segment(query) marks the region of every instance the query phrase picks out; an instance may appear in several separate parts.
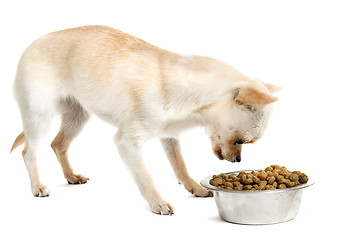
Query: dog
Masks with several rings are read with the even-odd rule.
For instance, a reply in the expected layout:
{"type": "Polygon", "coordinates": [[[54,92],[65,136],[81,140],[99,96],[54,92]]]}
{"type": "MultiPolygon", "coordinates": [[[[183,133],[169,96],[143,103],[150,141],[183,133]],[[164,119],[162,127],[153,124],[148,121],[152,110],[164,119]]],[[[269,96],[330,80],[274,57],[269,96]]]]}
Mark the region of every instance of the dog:
{"type": "Polygon", "coordinates": [[[23,131],[14,142],[11,151],[25,142],[23,157],[30,178],[32,194],[38,197],[47,197],[50,193],[49,189],[40,182],[36,160],[36,153],[41,139],[48,130],[54,116],[61,115],[62,121],[59,132],[51,144],[63,171],[64,176],[69,184],[85,184],[89,178],[74,172],[69,162],[67,152],[71,142],[79,133],[92,113],[118,128],[114,141],[121,157],[136,183],[142,195],[154,213],[165,215],[173,215],[173,207],[161,198],[143,162],[141,148],[145,141],[151,138],[159,138],[179,182],[192,194],[199,197],[212,197],[212,192],[202,187],[189,176],[182,156],[178,138],[180,132],[193,126],[203,126],[211,141],[214,153],[220,159],[225,159],[231,162],[240,162],[242,145],[255,142],[262,136],[267,125],[273,103],[278,99],[271,94],[279,89],[275,86],[258,81],[245,76],[233,68],[219,60],[207,57],[192,55],[181,55],[162,49],[121,31],[105,26],[84,26],[51,33],[37,39],[26,49],[20,59],[14,83],[14,95],[19,107],[23,122],[23,131]]]}

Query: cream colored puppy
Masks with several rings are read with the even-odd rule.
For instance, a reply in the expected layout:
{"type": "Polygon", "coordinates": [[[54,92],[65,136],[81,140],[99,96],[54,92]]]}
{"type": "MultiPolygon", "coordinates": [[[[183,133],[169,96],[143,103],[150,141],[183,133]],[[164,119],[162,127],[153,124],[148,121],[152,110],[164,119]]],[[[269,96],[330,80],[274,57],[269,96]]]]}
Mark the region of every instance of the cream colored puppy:
{"type": "Polygon", "coordinates": [[[72,140],[77,136],[92,113],[118,128],[114,140],[122,159],[132,175],[142,195],[149,204],[152,211],[159,214],[172,214],[173,210],[170,204],[162,199],[144,165],[140,149],[146,140],[156,137],[160,139],[178,180],[193,195],[203,197],[213,194],[202,187],[189,176],[182,157],[177,136],[184,129],[198,125],[203,126],[210,137],[215,154],[220,158],[233,162],[240,161],[241,144],[255,142],[263,133],[268,120],[272,102],[277,99],[271,94],[275,86],[264,84],[246,77],[233,68],[218,60],[199,56],[184,56],[161,49],[135,37],[114,29],[102,26],[87,26],[50,33],[36,40],[27,48],[20,59],[14,85],[14,93],[20,109],[23,121],[23,131],[14,142],[13,149],[25,142],[23,157],[30,177],[33,196],[47,197],[51,192],[40,182],[36,162],[36,152],[40,141],[49,128],[52,118],[57,114],[61,114],[62,120],[60,130],[51,145],[62,167],[65,178],[72,184],[84,184],[89,179],[80,174],[75,174],[68,160],[67,151],[72,140]]]}

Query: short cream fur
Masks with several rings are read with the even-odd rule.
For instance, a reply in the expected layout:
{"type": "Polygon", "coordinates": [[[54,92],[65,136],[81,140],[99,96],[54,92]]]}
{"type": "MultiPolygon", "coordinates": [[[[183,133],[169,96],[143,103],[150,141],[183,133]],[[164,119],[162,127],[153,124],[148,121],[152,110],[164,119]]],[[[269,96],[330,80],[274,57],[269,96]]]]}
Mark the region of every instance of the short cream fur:
{"type": "Polygon", "coordinates": [[[242,144],[254,142],[263,135],[271,111],[272,103],[278,99],[271,94],[278,88],[270,84],[265,84],[247,77],[225,63],[212,58],[190,55],[185,56],[167,51],[118,30],[103,26],[85,26],[48,34],[34,41],[25,51],[20,59],[14,85],[14,93],[20,109],[23,122],[23,131],[15,141],[12,150],[25,142],[23,155],[30,179],[33,196],[46,197],[51,193],[40,181],[36,161],[36,153],[39,142],[49,128],[52,118],[58,114],[62,115],[62,123],[58,134],[51,145],[61,165],[66,179],[71,184],[84,184],[88,180],[84,175],[74,173],[68,160],[67,151],[71,142],[79,133],[92,113],[118,128],[114,141],[123,160],[138,186],[141,193],[153,212],[166,215],[173,214],[173,207],[162,199],[143,163],[140,149],[145,141],[151,138],[159,138],[178,180],[190,192],[196,196],[205,197],[213,194],[202,187],[189,176],[182,156],[178,138],[179,133],[185,129],[195,126],[203,126],[210,138],[214,152],[218,157],[232,162],[240,161],[242,144]]]}

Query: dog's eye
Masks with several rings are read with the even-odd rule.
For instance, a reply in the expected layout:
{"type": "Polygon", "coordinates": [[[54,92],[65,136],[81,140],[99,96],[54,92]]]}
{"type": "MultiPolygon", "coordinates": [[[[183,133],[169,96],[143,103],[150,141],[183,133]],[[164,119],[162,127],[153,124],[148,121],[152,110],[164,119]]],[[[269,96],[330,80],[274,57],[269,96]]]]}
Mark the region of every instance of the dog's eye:
{"type": "Polygon", "coordinates": [[[239,145],[244,143],[243,140],[236,140],[238,141],[234,142],[234,145],[239,145]]]}
{"type": "Polygon", "coordinates": [[[255,107],[253,105],[243,104],[243,106],[244,106],[246,110],[253,112],[255,111],[255,107]]]}

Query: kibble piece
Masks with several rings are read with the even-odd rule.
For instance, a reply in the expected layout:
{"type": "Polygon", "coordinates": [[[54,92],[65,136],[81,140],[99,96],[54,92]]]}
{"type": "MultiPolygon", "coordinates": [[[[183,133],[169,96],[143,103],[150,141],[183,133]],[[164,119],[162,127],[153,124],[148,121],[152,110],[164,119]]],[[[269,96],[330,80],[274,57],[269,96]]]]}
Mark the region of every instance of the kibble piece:
{"type": "Polygon", "coordinates": [[[246,183],[244,183],[247,178],[245,174],[241,174],[239,177],[241,183],[244,184],[246,183]]]}
{"type": "Polygon", "coordinates": [[[306,183],[308,181],[308,177],[304,174],[299,177],[299,182],[302,183],[306,183]]]}
{"type": "Polygon", "coordinates": [[[251,178],[246,178],[243,182],[244,183],[242,184],[249,185],[253,183],[253,179],[251,178]]]}
{"type": "Polygon", "coordinates": [[[251,190],[253,188],[252,185],[245,185],[243,188],[243,190],[251,190]]]}
{"type": "Polygon", "coordinates": [[[285,183],[284,181],[285,184],[288,188],[296,186],[295,185],[295,183],[290,181],[289,179],[286,179],[285,183]]]}
{"type": "Polygon", "coordinates": [[[239,187],[241,187],[242,189],[243,185],[239,182],[234,182],[232,183],[234,187],[234,188],[239,187]]]}
{"type": "Polygon", "coordinates": [[[263,170],[261,170],[257,173],[257,177],[261,180],[265,180],[267,176],[267,173],[263,170]]]}
{"type": "Polygon", "coordinates": [[[289,179],[293,182],[295,182],[299,180],[299,179],[298,175],[291,173],[289,179]]]}
{"type": "Polygon", "coordinates": [[[267,181],[260,181],[259,188],[259,190],[264,190],[267,184],[267,181]]]}
{"type": "Polygon", "coordinates": [[[276,188],[272,185],[266,185],[266,188],[264,189],[269,190],[275,190],[276,188]]]}
{"type": "Polygon", "coordinates": [[[276,180],[279,182],[277,183],[281,183],[279,184],[284,183],[285,179],[286,178],[282,175],[278,175],[276,180]]]}
{"type": "Polygon", "coordinates": [[[222,184],[223,184],[223,179],[221,177],[217,177],[213,179],[210,181],[210,183],[211,185],[218,186],[222,184]]]}
{"type": "Polygon", "coordinates": [[[284,176],[285,178],[289,178],[289,177],[291,173],[285,168],[281,168],[279,171],[279,174],[284,176]]]}
{"type": "Polygon", "coordinates": [[[271,165],[270,167],[274,169],[280,169],[282,167],[279,165],[271,165]]]}
{"type": "Polygon", "coordinates": [[[231,174],[230,177],[231,181],[238,181],[239,179],[236,174],[231,174]]]}
{"type": "Polygon", "coordinates": [[[234,187],[232,183],[230,182],[225,182],[225,188],[228,189],[233,189],[234,187]]]}
{"type": "Polygon", "coordinates": [[[266,172],[267,174],[267,179],[268,179],[272,176],[274,176],[274,171],[270,171],[272,172],[268,171],[266,172]]]}
{"type": "Polygon", "coordinates": [[[281,183],[283,184],[280,184],[276,187],[279,189],[283,189],[287,188],[285,184],[281,183]]]}
{"type": "Polygon", "coordinates": [[[266,170],[264,171],[268,172],[272,172],[273,170],[273,168],[271,166],[264,169],[266,170]]]}
{"type": "Polygon", "coordinates": [[[275,176],[271,176],[268,180],[268,184],[272,185],[273,184],[275,180],[275,176]]]}
{"type": "Polygon", "coordinates": [[[254,183],[259,184],[261,180],[256,176],[253,176],[252,178],[254,183]]]}

